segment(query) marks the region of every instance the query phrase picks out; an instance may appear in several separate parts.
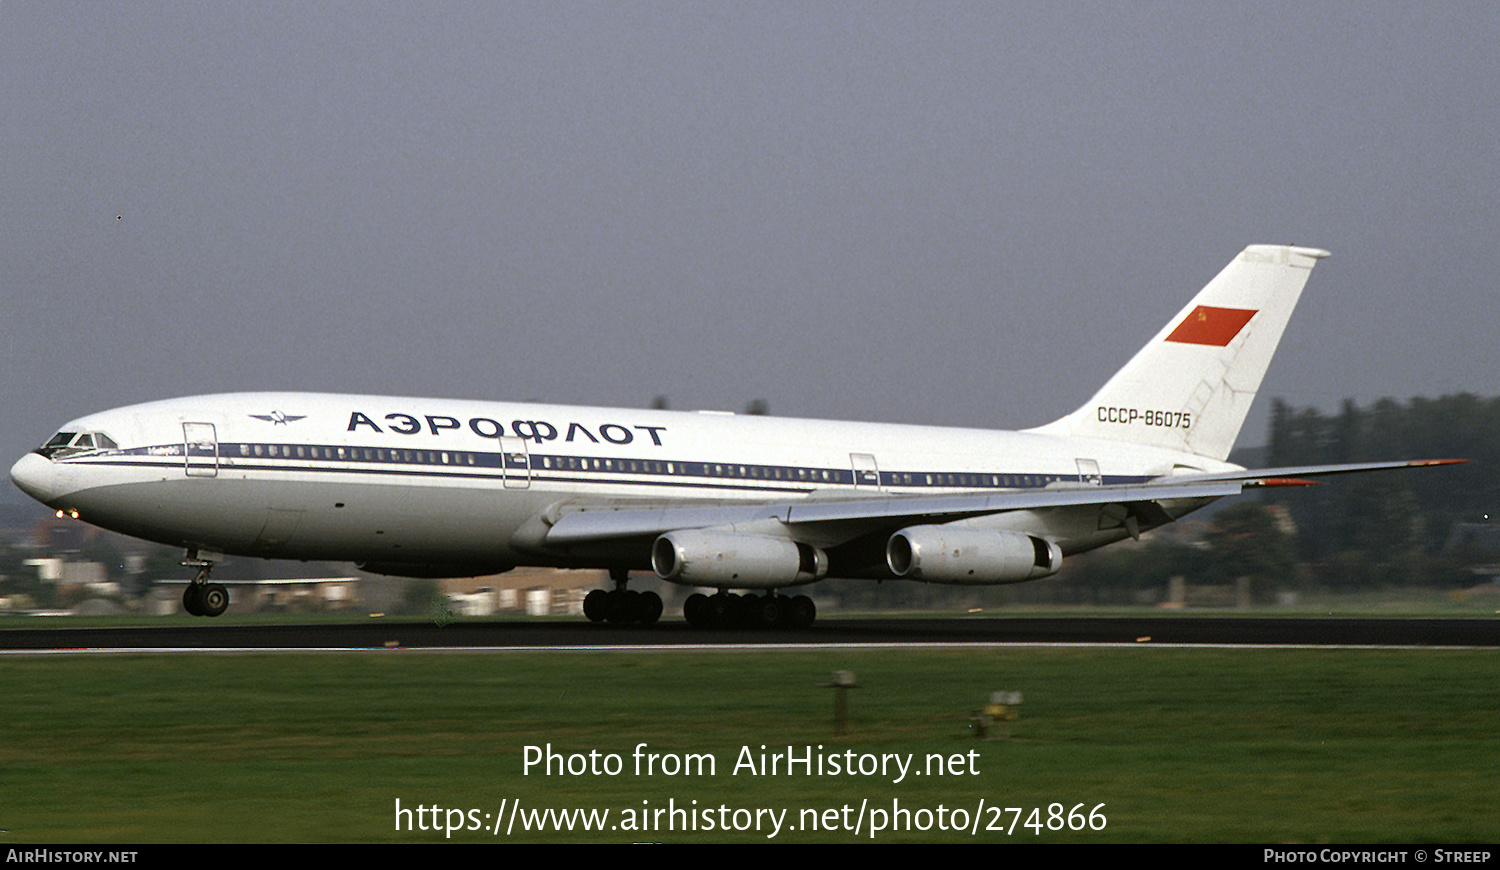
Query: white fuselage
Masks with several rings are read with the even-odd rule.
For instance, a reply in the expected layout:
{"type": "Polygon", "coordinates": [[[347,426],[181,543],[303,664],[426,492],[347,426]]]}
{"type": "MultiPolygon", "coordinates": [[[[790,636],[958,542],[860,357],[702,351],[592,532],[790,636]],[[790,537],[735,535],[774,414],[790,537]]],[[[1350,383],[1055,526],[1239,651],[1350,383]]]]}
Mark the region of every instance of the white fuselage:
{"type": "MultiPolygon", "coordinates": [[[[48,505],[106,529],[191,549],[274,558],[346,560],[366,563],[463,566],[477,572],[523,564],[646,567],[650,542],[613,542],[608,546],[549,547],[526,528],[573,505],[748,504],[816,499],[1011,491],[1086,485],[1135,483],[1181,471],[1217,471],[1237,467],[1188,453],[1118,442],[1027,433],[662,411],[325,394],[254,393],[191,397],[112,410],[72,421],[62,431],[102,433],[113,446],[49,459],[33,452],[11,471],[18,485],[48,505]]],[[[1119,539],[1119,529],[1097,534],[1095,528],[1044,530],[1069,553],[1119,539]]]]}

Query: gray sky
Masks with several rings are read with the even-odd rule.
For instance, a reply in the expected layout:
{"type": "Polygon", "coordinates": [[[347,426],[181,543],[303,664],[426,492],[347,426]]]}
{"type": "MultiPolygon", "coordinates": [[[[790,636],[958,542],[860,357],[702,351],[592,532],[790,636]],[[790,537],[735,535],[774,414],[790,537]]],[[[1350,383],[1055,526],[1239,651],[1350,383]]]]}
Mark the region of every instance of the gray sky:
{"type": "Polygon", "coordinates": [[[640,406],[665,393],[675,408],[737,408],[760,396],[780,415],[1012,428],[1042,424],[1077,407],[1246,243],[1300,243],[1334,251],[1315,271],[1240,444],[1262,443],[1269,397],[1332,409],[1340,399],[1500,393],[1499,322],[1500,12],[1493,3],[1137,4],[608,3],[76,4],[9,2],[0,7],[0,287],[5,405],[0,440],[6,466],[72,416],[136,402],[220,390],[299,389],[640,406]]]}

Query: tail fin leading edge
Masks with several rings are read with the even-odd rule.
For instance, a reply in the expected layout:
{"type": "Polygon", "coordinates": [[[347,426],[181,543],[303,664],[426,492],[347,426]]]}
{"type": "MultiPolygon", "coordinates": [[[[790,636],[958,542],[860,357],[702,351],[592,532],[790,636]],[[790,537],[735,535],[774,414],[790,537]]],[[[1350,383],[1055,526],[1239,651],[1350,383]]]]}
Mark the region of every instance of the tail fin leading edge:
{"type": "Polygon", "coordinates": [[[1085,405],[1066,417],[1032,431],[1093,438],[1174,449],[1221,460],[1228,456],[1315,261],[1329,255],[1327,251],[1301,247],[1257,245],[1246,248],[1227,266],[1085,405]]]}

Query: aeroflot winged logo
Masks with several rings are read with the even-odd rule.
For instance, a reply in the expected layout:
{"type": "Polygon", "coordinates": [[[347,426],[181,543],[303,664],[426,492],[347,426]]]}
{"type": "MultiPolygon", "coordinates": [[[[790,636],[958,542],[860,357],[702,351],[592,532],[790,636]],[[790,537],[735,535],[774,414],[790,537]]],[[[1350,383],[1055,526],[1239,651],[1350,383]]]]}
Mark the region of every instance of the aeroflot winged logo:
{"type": "Polygon", "coordinates": [[[1257,312],[1253,310],[1214,307],[1199,305],[1166,337],[1165,341],[1223,347],[1230,343],[1257,312]]]}
{"type": "Polygon", "coordinates": [[[276,410],[267,415],[251,414],[252,418],[272,423],[275,425],[285,425],[305,418],[305,415],[286,415],[282,411],[276,410]]]}

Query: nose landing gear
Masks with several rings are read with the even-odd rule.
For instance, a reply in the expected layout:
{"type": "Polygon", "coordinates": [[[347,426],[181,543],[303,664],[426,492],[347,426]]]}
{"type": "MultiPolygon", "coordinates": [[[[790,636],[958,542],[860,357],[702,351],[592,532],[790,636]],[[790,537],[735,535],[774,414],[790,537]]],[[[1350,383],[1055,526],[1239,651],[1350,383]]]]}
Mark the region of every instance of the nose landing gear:
{"type": "Polygon", "coordinates": [[[184,609],[191,615],[196,616],[217,617],[226,611],[230,601],[228,590],[223,584],[209,582],[214,561],[200,558],[197,550],[189,550],[182,564],[186,567],[197,567],[198,571],[194,580],[187,585],[182,598],[184,609]]]}

